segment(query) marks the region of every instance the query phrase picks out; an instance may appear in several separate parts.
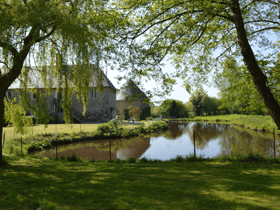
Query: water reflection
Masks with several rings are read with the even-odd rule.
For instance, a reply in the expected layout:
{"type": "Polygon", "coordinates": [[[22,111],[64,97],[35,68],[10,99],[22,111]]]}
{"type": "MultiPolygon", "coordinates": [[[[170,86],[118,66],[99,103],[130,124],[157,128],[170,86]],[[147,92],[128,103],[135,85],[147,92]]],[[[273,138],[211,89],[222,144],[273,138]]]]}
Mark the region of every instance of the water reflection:
{"type": "MultiPolygon", "coordinates": [[[[103,160],[101,161],[112,159],[128,159],[131,157],[140,158],[168,160],[179,155],[183,157],[194,153],[194,145],[193,132],[195,129],[196,137],[195,142],[196,148],[196,154],[206,157],[213,157],[219,155],[239,154],[258,153],[264,156],[273,157],[274,151],[273,147],[274,143],[273,138],[271,134],[264,134],[229,125],[225,125],[205,123],[190,123],[186,124],[170,124],[170,130],[148,136],[135,138],[103,140],[98,140],[69,144],[71,145],[66,145],[58,146],[58,158],[70,156],[74,153],[78,156],[88,160],[94,159],[103,160]]],[[[55,147],[49,150],[45,150],[42,152],[35,155],[56,157],[55,147]]],[[[276,140],[276,156],[280,155],[280,145],[278,140],[276,140]]]]}
{"type": "MultiPolygon", "coordinates": [[[[170,123],[169,130],[166,132],[165,132],[163,136],[167,139],[172,140],[174,140],[182,135],[184,130],[184,126],[181,126],[185,124],[182,124],[180,125],[176,123],[176,124],[175,123],[171,124],[170,123]]],[[[187,126],[187,124],[184,125],[187,126]]]]}
{"type": "MultiPolygon", "coordinates": [[[[58,145],[58,158],[71,156],[71,155],[75,154],[80,157],[86,160],[91,160],[93,159],[105,161],[105,160],[109,160],[111,155],[111,159],[129,159],[130,157],[134,157],[138,159],[145,151],[150,145],[150,138],[149,137],[145,138],[123,139],[97,140],[84,142],[74,143],[67,145],[58,145]]],[[[36,155],[41,156],[52,157],[56,157],[56,148],[54,147],[51,149],[43,151],[36,155]]]]}
{"type": "MultiPolygon", "coordinates": [[[[228,125],[223,125],[204,123],[196,123],[191,126],[188,126],[188,128],[186,130],[189,136],[193,136],[193,132],[195,129],[195,134],[196,148],[202,150],[203,150],[208,143],[212,140],[216,140],[221,134],[222,132],[228,128],[228,125]]],[[[193,145],[194,143],[194,138],[191,138],[191,141],[193,145]]]]}
{"type": "MultiPolygon", "coordinates": [[[[233,127],[230,126],[230,127],[223,132],[222,131],[220,144],[221,146],[221,154],[224,155],[235,154],[239,154],[258,153],[264,156],[268,156],[273,157],[274,153],[274,143],[273,138],[271,134],[266,134],[258,133],[254,131],[246,130],[237,126],[233,127]]],[[[279,148],[278,141],[276,141],[276,154],[279,154],[279,148]]]]}

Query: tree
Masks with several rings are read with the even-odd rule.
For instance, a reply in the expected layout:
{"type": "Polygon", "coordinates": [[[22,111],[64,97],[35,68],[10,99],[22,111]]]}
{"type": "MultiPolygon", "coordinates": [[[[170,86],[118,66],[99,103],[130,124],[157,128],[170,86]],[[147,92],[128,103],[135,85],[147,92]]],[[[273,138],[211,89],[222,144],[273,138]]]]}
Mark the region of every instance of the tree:
{"type": "MultiPolygon", "coordinates": [[[[15,0],[1,0],[0,7],[0,17],[1,21],[0,34],[0,75],[0,163],[2,160],[2,132],[4,113],[4,97],[10,85],[18,79],[22,90],[28,91],[31,61],[33,59],[42,81],[46,87],[50,87],[48,83],[48,75],[58,79],[59,88],[63,88],[63,105],[65,120],[66,122],[70,120],[69,108],[71,107],[71,92],[75,91],[81,96],[86,108],[89,82],[87,79],[93,74],[90,64],[94,63],[98,64],[100,60],[106,60],[110,56],[115,55],[115,60],[119,59],[121,54],[117,49],[122,46],[118,41],[115,36],[122,27],[125,22],[125,20],[118,11],[112,8],[110,0],[84,0],[80,1],[74,0],[25,0],[21,1],[15,0]],[[69,71],[66,67],[67,63],[76,66],[69,71]],[[70,85],[75,84],[75,89],[70,85]]],[[[48,93],[48,88],[41,96],[42,102],[48,93]]],[[[99,82],[98,87],[102,90],[102,83],[99,82]]]]}
{"type": "MultiPolygon", "coordinates": [[[[216,82],[221,94],[221,107],[230,109],[232,113],[253,114],[267,114],[268,111],[265,105],[257,91],[254,87],[252,78],[244,65],[238,65],[235,59],[229,56],[225,61],[223,70],[217,79],[216,82]]],[[[272,62],[259,61],[262,68],[268,75],[275,75],[273,76],[268,76],[268,84],[275,97],[279,100],[279,95],[277,85],[280,81],[280,79],[277,83],[277,76],[273,73],[278,71],[274,65],[267,66],[272,62]]]]}
{"type": "Polygon", "coordinates": [[[135,106],[130,106],[129,109],[129,116],[135,120],[138,121],[140,119],[141,113],[142,112],[141,109],[135,106]]]}
{"type": "Polygon", "coordinates": [[[192,102],[194,113],[195,111],[196,116],[200,116],[203,112],[204,108],[204,98],[208,95],[201,89],[200,89],[196,91],[191,95],[190,100],[191,104],[192,102]]]}
{"type": "Polygon", "coordinates": [[[224,58],[230,54],[243,59],[248,71],[252,77],[255,86],[269,112],[280,130],[280,107],[274,95],[271,91],[267,83],[267,76],[258,63],[257,58],[263,58],[262,50],[258,51],[252,49],[252,45],[257,45],[262,49],[270,49],[272,57],[277,51],[273,42],[267,36],[269,32],[277,32],[280,30],[279,1],[273,0],[222,0],[216,1],[210,0],[198,1],[172,0],[152,1],[128,0],[122,0],[121,6],[127,13],[135,23],[127,32],[131,38],[132,51],[131,62],[135,65],[142,65],[144,59],[147,64],[153,64],[149,71],[154,68],[156,72],[158,66],[165,57],[171,57],[178,70],[176,75],[180,75],[186,82],[186,89],[190,91],[190,85],[199,83],[206,82],[211,70],[218,67],[218,61],[223,61],[224,58]],[[139,46],[143,46],[143,50],[138,49],[139,46]],[[219,57],[214,55],[220,51],[219,57]],[[139,56],[144,52],[146,56],[139,56]]]}
{"type": "Polygon", "coordinates": [[[166,100],[162,102],[158,109],[160,114],[166,117],[187,117],[188,115],[188,111],[182,101],[179,100],[167,99],[166,100]]]}
{"type": "Polygon", "coordinates": [[[206,115],[217,115],[219,112],[219,108],[218,110],[219,105],[219,101],[218,99],[214,97],[209,97],[207,94],[202,100],[203,107],[203,111],[204,111],[206,115]]]}
{"type": "Polygon", "coordinates": [[[170,111],[170,117],[178,118],[177,117],[179,116],[177,104],[176,103],[174,99],[172,102],[172,103],[170,111]]]}

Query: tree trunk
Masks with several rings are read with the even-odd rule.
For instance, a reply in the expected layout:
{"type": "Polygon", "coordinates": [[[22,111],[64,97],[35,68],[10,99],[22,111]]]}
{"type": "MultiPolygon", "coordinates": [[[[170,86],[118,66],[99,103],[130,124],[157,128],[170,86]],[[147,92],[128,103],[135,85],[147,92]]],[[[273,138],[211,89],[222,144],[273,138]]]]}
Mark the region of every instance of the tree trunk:
{"type": "Polygon", "coordinates": [[[3,134],[4,118],[4,97],[5,93],[4,96],[1,92],[0,95],[0,165],[3,160],[2,155],[2,144],[3,138],[2,140],[3,134]]]}
{"type": "Polygon", "coordinates": [[[258,65],[255,56],[249,43],[247,37],[245,29],[242,15],[240,9],[239,0],[232,0],[232,4],[231,8],[233,13],[234,23],[236,27],[239,45],[241,48],[242,55],[249,71],[252,76],[255,85],[261,97],[269,111],[269,113],[280,130],[280,107],[267,84],[267,78],[258,65]]]}

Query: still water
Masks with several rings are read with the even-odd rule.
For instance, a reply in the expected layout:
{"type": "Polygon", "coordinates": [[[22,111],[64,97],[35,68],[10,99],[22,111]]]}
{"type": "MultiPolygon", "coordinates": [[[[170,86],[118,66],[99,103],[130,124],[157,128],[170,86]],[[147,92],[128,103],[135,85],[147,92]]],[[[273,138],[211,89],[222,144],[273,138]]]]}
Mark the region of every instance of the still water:
{"type": "MultiPolygon", "coordinates": [[[[210,158],[218,155],[239,154],[258,153],[264,156],[273,157],[274,153],[274,145],[273,136],[270,134],[265,134],[229,125],[205,123],[195,123],[176,124],[171,124],[169,130],[151,135],[125,139],[95,140],[58,146],[58,157],[66,157],[74,154],[87,160],[93,159],[102,161],[112,159],[128,159],[133,156],[137,159],[145,158],[150,159],[169,160],[178,156],[186,157],[184,156],[194,154],[194,144],[193,131],[195,131],[195,143],[196,155],[199,156],[199,155],[210,158]]],[[[37,154],[39,156],[56,157],[56,150],[54,146],[52,149],[45,150],[37,154]]],[[[278,136],[276,136],[276,156],[280,155],[280,146],[278,136]]]]}

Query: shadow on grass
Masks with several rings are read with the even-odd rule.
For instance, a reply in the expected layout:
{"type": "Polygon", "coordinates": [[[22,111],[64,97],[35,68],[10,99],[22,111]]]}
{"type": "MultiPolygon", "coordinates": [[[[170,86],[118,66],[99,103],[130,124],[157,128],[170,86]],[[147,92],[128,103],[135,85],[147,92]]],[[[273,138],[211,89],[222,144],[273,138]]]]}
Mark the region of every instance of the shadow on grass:
{"type": "Polygon", "coordinates": [[[10,165],[0,168],[0,201],[2,209],[48,209],[277,209],[280,202],[275,196],[280,194],[279,185],[279,167],[273,164],[233,163],[210,163],[206,162],[198,163],[170,163],[164,162],[156,164],[149,163],[141,164],[119,164],[79,162],[70,162],[28,158],[11,157],[7,158],[10,165]]]}

